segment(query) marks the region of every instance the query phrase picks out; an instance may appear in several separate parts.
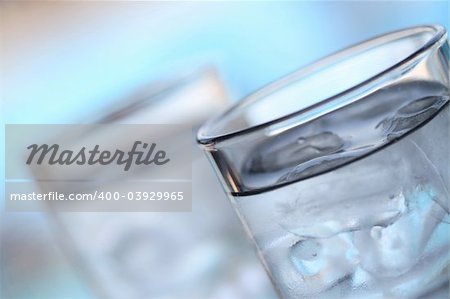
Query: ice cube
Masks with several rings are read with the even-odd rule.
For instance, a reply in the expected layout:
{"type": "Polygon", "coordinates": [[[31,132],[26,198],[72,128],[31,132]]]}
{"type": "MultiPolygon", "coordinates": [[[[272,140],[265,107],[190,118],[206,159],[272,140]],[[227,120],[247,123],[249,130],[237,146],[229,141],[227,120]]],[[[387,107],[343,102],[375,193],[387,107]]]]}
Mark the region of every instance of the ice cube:
{"type": "Polygon", "coordinates": [[[402,186],[409,184],[406,174],[410,172],[411,166],[400,157],[394,155],[380,159],[375,156],[368,157],[364,163],[353,163],[339,170],[339,176],[334,175],[334,171],[304,181],[303,187],[296,196],[288,196],[291,200],[284,198],[279,200],[277,212],[277,221],[284,229],[301,237],[316,237],[325,238],[346,231],[368,228],[377,225],[384,226],[396,220],[406,209],[405,201],[402,191],[402,186]]]}
{"type": "Polygon", "coordinates": [[[290,295],[297,294],[308,294],[312,298],[316,298],[318,294],[325,292],[340,292],[339,290],[343,285],[347,284],[356,266],[358,259],[357,253],[354,250],[352,243],[350,234],[346,233],[325,239],[302,239],[290,247],[287,253],[289,257],[288,263],[282,262],[277,265],[278,271],[276,271],[277,278],[281,278],[288,282],[290,295]]]}
{"type": "Polygon", "coordinates": [[[361,254],[361,264],[364,269],[376,277],[395,277],[403,274],[409,271],[414,265],[418,263],[428,242],[436,227],[441,221],[446,213],[433,199],[435,195],[430,186],[425,187],[419,186],[414,193],[407,195],[407,211],[393,223],[385,227],[378,226],[354,232],[354,243],[361,254]]]}

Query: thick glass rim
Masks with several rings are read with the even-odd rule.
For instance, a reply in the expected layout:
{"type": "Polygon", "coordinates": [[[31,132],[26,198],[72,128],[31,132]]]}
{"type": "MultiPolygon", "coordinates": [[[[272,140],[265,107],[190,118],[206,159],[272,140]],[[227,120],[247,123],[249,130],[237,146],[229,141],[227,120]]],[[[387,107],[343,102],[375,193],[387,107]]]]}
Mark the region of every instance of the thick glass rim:
{"type": "Polygon", "coordinates": [[[409,65],[414,64],[417,59],[424,53],[437,46],[438,48],[446,39],[446,31],[444,27],[438,24],[430,25],[417,26],[385,33],[363,41],[326,56],[314,62],[272,82],[246,97],[224,112],[206,122],[199,130],[197,134],[197,142],[206,146],[238,136],[247,134],[290,119],[302,114],[312,109],[317,108],[339,99],[359,89],[361,89],[382,78],[388,76],[392,76],[393,73],[399,72],[409,65]],[[210,132],[215,123],[231,114],[241,110],[245,111],[246,107],[253,104],[288,85],[302,80],[309,75],[313,73],[318,68],[325,68],[334,61],[343,58],[350,57],[352,53],[369,45],[373,48],[390,43],[397,40],[394,36],[403,35],[403,38],[407,37],[421,31],[425,32],[431,30],[433,34],[430,38],[414,51],[396,63],[394,63],[359,83],[338,93],[332,95],[311,105],[268,121],[246,127],[241,129],[212,134],[210,132]],[[386,37],[394,37],[386,42],[386,37]]]}

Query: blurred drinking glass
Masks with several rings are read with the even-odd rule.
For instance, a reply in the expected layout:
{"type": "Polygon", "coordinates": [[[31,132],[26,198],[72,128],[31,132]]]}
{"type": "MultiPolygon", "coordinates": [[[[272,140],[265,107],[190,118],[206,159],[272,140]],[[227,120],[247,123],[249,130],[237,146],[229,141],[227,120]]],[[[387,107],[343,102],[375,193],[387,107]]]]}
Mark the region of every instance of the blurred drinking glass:
{"type": "MultiPolygon", "coordinates": [[[[76,268],[91,286],[95,294],[100,298],[116,299],[131,298],[173,299],[224,298],[222,294],[224,289],[232,293],[232,298],[273,298],[273,291],[267,278],[247,247],[237,221],[231,211],[226,210],[227,203],[214,176],[205,175],[209,165],[196,145],[191,127],[196,128],[214,111],[223,110],[228,104],[227,89],[215,68],[206,68],[171,79],[151,83],[133,96],[128,97],[100,111],[94,111],[92,119],[98,118],[94,123],[109,124],[167,124],[180,123],[185,124],[188,131],[177,132],[165,137],[173,142],[174,154],[185,156],[191,149],[180,147],[183,134],[192,136],[192,153],[183,165],[173,167],[192,167],[192,188],[194,196],[191,212],[92,212],[60,213],[49,208],[57,222],[58,234],[61,244],[76,268]],[[253,279],[244,280],[250,272],[253,279]]],[[[103,188],[121,188],[124,193],[130,191],[128,179],[142,179],[142,172],[130,170],[126,180],[120,175],[109,173],[103,166],[90,170],[83,169],[79,176],[92,177],[92,170],[101,179],[92,181],[87,190],[79,190],[69,192],[89,192],[103,188]]],[[[76,137],[62,131],[59,137],[49,136],[50,143],[58,143],[61,138],[71,140],[79,148],[91,140],[107,144],[120,145],[123,140],[117,132],[98,129],[76,137]]],[[[67,170],[60,168],[46,170],[54,176],[64,175],[67,170]]]]}

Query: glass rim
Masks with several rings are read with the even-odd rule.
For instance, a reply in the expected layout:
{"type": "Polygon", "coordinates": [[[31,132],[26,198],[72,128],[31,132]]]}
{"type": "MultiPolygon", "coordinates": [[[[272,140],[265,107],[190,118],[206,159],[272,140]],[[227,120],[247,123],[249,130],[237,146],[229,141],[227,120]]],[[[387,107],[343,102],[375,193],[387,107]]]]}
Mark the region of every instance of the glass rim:
{"type": "Polygon", "coordinates": [[[445,27],[437,24],[410,27],[393,31],[375,36],[339,50],[323,57],[273,81],[265,85],[261,88],[250,94],[224,112],[208,120],[205,124],[201,126],[197,134],[197,142],[202,145],[206,146],[238,136],[247,134],[290,119],[302,114],[310,110],[329,103],[341,98],[354,91],[362,88],[379,79],[391,74],[400,68],[413,63],[420,56],[431,49],[437,44],[439,45],[445,41],[447,33],[445,27]],[[319,66],[326,68],[330,66],[330,62],[340,57],[349,57],[350,54],[358,49],[374,42],[368,49],[372,49],[378,46],[388,44],[398,39],[395,38],[387,41],[382,40],[387,37],[402,34],[407,38],[415,32],[419,30],[424,31],[428,29],[433,31],[431,37],[414,51],[397,62],[372,75],[361,82],[306,107],[299,109],[276,118],[243,128],[229,132],[213,134],[208,133],[209,129],[219,120],[238,110],[245,110],[246,106],[257,102],[266,97],[263,95],[275,93],[293,82],[304,80],[304,78],[313,73],[315,68],[319,66]],[[295,77],[302,74],[299,78],[295,77]]]}

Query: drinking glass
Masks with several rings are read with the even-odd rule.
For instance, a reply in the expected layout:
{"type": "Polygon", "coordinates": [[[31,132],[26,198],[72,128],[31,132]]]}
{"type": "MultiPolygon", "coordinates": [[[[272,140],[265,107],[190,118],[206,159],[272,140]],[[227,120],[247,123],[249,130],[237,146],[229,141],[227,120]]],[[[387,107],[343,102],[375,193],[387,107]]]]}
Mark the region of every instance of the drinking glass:
{"type": "Polygon", "coordinates": [[[198,132],[198,140],[207,154],[248,234],[255,243],[258,254],[280,297],[293,298],[448,298],[450,248],[449,179],[449,47],[445,29],[437,24],[406,29],[379,36],[334,54],[277,81],[249,96],[226,112],[207,122],[198,132]]]}

